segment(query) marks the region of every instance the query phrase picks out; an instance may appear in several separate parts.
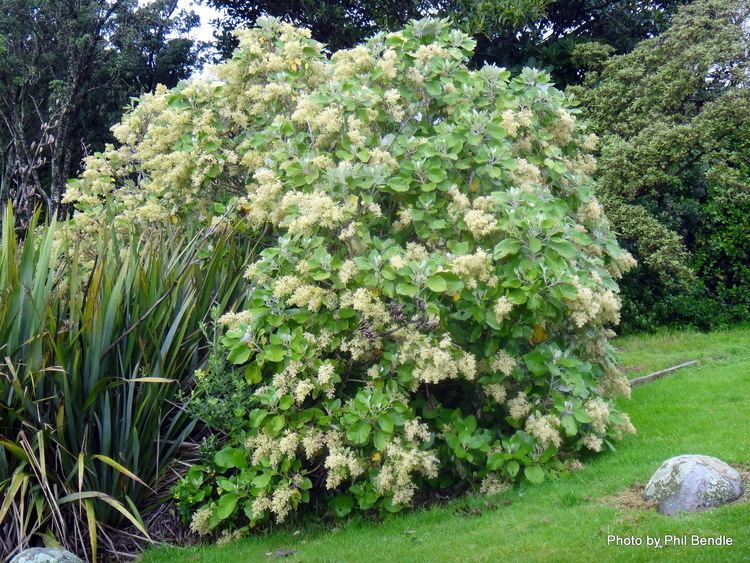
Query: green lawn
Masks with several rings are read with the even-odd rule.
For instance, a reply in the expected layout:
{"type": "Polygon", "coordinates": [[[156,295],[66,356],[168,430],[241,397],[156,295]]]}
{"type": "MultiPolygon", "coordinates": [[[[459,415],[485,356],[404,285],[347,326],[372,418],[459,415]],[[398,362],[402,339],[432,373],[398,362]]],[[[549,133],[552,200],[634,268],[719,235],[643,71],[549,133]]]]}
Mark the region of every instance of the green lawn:
{"type": "Polygon", "coordinates": [[[699,366],[685,369],[634,390],[632,400],[624,404],[639,431],[637,436],[626,439],[615,453],[608,453],[588,460],[584,469],[560,480],[537,486],[519,486],[498,499],[465,498],[443,506],[387,518],[384,522],[349,520],[330,530],[318,528],[284,529],[227,545],[183,549],[163,548],[146,552],[143,562],[242,562],[275,560],[275,549],[295,551],[283,561],[581,561],[585,560],[626,561],[678,560],[683,561],[750,561],[750,502],[740,502],[700,514],[666,517],[638,506],[638,489],[665,459],[678,454],[697,453],[716,456],[732,464],[750,464],[750,329],[711,334],[675,333],[619,339],[624,362],[639,374],[693,359],[702,360],[699,366]],[[657,549],[645,545],[648,536],[660,538],[668,534],[693,536],[729,536],[735,545],[728,547],[669,547],[657,549]],[[608,535],[642,538],[643,547],[608,546],[608,535]]]}
{"type": "Polygon", "coordinates": [[[713,365],[727,361],[747,359],[750,347],[750,328],[708,333],[665,331],[650,335],[630,336],[617,339],[616,344],[624,368],[632,378],[692,360],[696,360],[713,365]]]}

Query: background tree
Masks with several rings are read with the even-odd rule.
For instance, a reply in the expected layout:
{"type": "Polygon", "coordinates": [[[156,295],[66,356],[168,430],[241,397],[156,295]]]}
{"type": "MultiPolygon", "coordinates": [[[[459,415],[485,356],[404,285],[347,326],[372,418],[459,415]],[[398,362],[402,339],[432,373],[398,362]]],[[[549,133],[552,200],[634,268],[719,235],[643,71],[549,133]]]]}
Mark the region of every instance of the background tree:
{"type": "Polygon", "coordinates": [[[539,15],[535,15],[518,29],[509,28],[502,33],[477,33],[479,56],[484,60],[512,68],[525,65],[548,69],[559,86],[580,82],[583,75],[580,63],[574,55],[577,46],[593,41],[609,46],[616,53],[628,53],[639,41],[657,35],[666,29],[676,8],[687,0],[555,0],[546,2],[546,9],[539,15]]]}
{"type": "Polygon", "coordinates": [[[332,0],[259,0],[205,0],[209,5],[222,11],[225,15],[219,22],[219,45],[223,56],[228,57],[236,44],[230,33],[233,29],[255,25],[258,17],[265,15],[280,17],[296,25],[310,28],[314,38],[327,44],[331,51],[352,46],[378,31],[398,29],[409,19],[429,15],[449,16],[465,31],[473,35],[478,44],[474,54],[474,63],[492,62],[516,70],[525,65],[543,67],[552,71],[557,83],[562,85],[581,80],[580,64],[572,57],[575,46],[582,42],[594,40],[611,45],[617,53],[627,52],[639,41],[663,31],[668,25],[675,8],[685,0],[519,0],[406,0],[402,1],[332,0]]]}
{"type": "Polygon", "coordinates": [[[51,213],[57,210],[68,177],[77,173],[81,156],[91,150],[98,150],[110,139],[109,128],[117,119],[130,98],[152,89],[158,81],[171,86],[188,75],[196,60],[196,49],[190,40],[171,37],[174,32],[185,31],[197,24],[196,16],[176,11],[177,0],[158,0],[142,7],[134,0],[117,1],[95,0],[0,0],[0,136],[2,151],[0,158],[0,200],[12,199],[20,220],[28,218],[34,205],[41,201],[51,213]]]}
{"type": "MultiPolygon", "coordinates": [[[[608,215],[643,266],[625,285],[631,323],[688,322],[702,326],[750,317],[750,244],[746,235],[750,227],[750,173],[748,155],[750,134],[749,49],[747,23],[750,13],[748,0],[700,0],[681,9],[671,28],[658,37],[640,43],[631,53],[610,58],[588,73],[584,86],[568,89],[576,93],[591,124],[602,137],[598,184],[608,215]]],[[[588,45],[585,54],[597,53],[588,45]]]]}

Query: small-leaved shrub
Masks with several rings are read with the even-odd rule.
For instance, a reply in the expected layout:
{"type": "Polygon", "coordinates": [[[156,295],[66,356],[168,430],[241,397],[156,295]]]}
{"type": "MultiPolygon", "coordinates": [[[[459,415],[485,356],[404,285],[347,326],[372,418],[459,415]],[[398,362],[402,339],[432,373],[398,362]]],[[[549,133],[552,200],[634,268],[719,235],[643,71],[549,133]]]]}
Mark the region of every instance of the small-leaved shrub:
{"type": "Polygon", "coordinates": [[[307,32],[273,19],[261,19],[259,28],[240,32],[235,56],[208,75],[146,99],[115,129],[123,145],[95,158],[68,198],[79,202],[78,225],[84,229],[97,225],[104,200],[123,221],[157,224],[188,216],[209,219],[213,205],[230,201],[263,242],[257,259],[246,271],[250,291],[246,310],[223,316],[226,363],[200,373],[192,409],[236,411],[241,421],[221,422],[222,416],[204,416],[229,435],[227,443],[189,473],[174,492],[195,531],[239,533],[269,519],[282,522],[303,503],[326,501],[338,515],[369,509],[397,511],[410,504],[419,489],[477,486],[490,493],[521,477],[535,483],[563,472],[581,449],[599,451],[632,427],[626,415],[618,412],[609,398],[630,388],[618,372],[608,339],[621,309],[615,279],[634,262],[619,246],[591,189],[593,136],[577,123],[567,97],[551,85],[547,74],[527,69],[518,76],[490,65],[475,71],[465,66],[475,42],[440,19],[416,21],[400,32],[376,36],[361,46],[327,56],[307,32]]]}
{"type": "MultiPolygon", "coordinates": [[[[601,135],[600,165],[595,178],[600,199],[623,244],[638,258],[640,271],[629,274],[621,284],[624,306],[622,318],[628,330],[652,329],[659,325],[686,326],[710,329],[750,320],[750,247],[747,234],[750,223],[750,169],[747,156],[750,149],[750,52],[748,48],[747,22],[750,17],[750,3],[731,0],[693,0],[680,8],[667,30],[638,44],[632,51],[602,60],[587,69],[584,84],[568,88],[577,95],[591,128],[601,135]]],[[[578,55],[606,50],[599,44],[586,44],[578,55]]]]}

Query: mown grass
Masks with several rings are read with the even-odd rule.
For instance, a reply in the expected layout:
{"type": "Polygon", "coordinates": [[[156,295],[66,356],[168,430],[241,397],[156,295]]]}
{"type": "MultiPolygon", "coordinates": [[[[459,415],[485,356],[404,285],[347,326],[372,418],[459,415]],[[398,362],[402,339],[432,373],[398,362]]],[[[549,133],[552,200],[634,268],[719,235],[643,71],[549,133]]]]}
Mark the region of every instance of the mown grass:
{"type": "Polygon", "coordinates": [[[711,334],[674,333],[625,338],[618,341],[626,361],[647,371],[697,358],[703,363],[635,389],[631,401],[622,401],[640,432],[622,443],[618,450],[586,460],[585,468],[565,478],[537,486],[519,486],[495,499],[466,498],[440,506],[387,518],[384,522],[349,520],[328,531],[318,526],[282,529],[223,546],[206,546],[183,549],[164,548],[147,551],[142,561],[149,563],[173,561],[231,563],[274,560],[285,552],[293,551],[284,561],[564,561],[602,560],[607,561],[750,561],[750,502],[738,502],[703,513],[666,517],[640,504],[639,489],[664,460],[678,454],[697,453],[715,456],[735,465],[750,464],[750,329],[711,334]],[[673,546],[657,549],[645,545],[648,537],[661,538],[668,534],[709,537],[723,535],[733,538],[732,547],[673,546]],[[608,535],[643,538],[643,547],[608,545],[608,535]]]}
{"type": "Polygon", "coordinates": [[[684,331],[662,331],[654,334],[623,337],[615,341],[623,367],[631,378],[642,375],[693,360],[714,365],[746,357],[750,349],[750,328],[737,328],[737,329],[707,333],[684,331]]]}

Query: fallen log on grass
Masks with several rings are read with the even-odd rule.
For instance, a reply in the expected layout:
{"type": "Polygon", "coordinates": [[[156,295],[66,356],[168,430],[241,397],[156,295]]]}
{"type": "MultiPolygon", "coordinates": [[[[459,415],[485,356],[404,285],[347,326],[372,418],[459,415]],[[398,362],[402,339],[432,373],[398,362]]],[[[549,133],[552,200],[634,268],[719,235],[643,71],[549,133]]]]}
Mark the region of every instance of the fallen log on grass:
{"type": "Polygon", "coordinates": [[[635,387],[649,382],[680,369],[698,364],[699,360],[693,360],[658,371],[651,374],[635,378],[629,381],[631,387],[635,387]]]}

